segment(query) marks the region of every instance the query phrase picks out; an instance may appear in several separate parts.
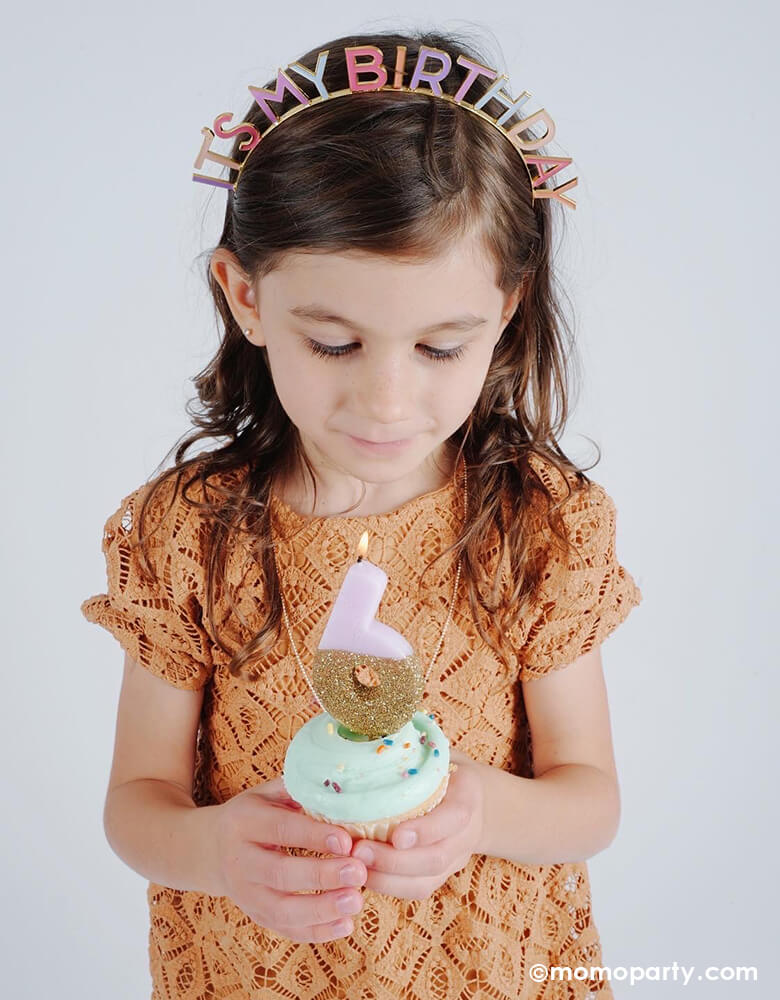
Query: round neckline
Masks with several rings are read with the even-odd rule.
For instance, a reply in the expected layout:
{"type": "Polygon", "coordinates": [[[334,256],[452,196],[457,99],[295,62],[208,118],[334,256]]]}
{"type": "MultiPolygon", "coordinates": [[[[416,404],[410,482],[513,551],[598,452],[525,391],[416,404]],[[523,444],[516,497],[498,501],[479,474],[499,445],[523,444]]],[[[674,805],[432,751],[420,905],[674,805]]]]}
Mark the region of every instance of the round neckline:
{"type": "Polygon", "coordinates": [[[394,518],[416,507],[425,506],[435,499],[446,493],[454,493],[456,481],[461,481],[463,462],[461,457],[453,474],[448,481],[441,486],[404,502],[391,510],[380,514],[348,515],[306,515],[298,512],[272,490],[269,498],[271,507],[283,522],[298,525],[321,525],[325,522],[348,526],[381,522],[389,518],[394,518]]]}

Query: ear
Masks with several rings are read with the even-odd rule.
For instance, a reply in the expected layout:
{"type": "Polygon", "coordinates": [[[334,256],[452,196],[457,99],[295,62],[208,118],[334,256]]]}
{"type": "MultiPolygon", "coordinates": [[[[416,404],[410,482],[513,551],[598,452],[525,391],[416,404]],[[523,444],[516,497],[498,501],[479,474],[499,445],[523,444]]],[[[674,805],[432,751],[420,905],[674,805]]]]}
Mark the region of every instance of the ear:
{"type": "Polygon", "coordinates": [[[498,333],[499,338],[512,318],[523,296],[524,286],[521,284],[515,291],[508,293],[505,297],[504,307],[502,313],[502,318],[498,333]]]}
{"type": "Polygon", "coordinates": [[[514,291],[507,296],[505,308],[503,314],[507,322],[512,318],[518,306],[524,295],[526,288],[526,281],[524,280],[514,291]]]}
{"type": "Polygon", "coordinates": [[[260,331],[260,321],[257,305],[255,289],[234,254],[225,248],[219,247],[213,252],[210,263],[210,270],[223,291],[233,316],[243,332],[251,328],[251,340],[254,345],[264,346],[265,342],[260,331]]]}

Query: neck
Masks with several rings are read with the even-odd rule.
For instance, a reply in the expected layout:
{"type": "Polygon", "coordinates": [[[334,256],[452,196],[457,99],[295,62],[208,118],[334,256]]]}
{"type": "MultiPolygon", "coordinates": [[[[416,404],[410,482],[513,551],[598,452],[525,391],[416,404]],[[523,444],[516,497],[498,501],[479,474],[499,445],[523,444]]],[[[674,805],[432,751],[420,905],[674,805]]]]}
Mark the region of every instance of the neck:
{"type": "Polygon", "coordinates": [[[363,482],[357,478],[334,475],[332,470],[311,460],[317,480],[317,493],[316,504],[310,475],[298,469],[286,478],[274,483],[273,492],[292,509],[303,516],[326,517],[358,517],[385,514],[410,501],[445,486],[454,476],[456,451],[445,443],[417,469],[401,479],[382,483],[363,482]],[[365,493],[361,498],[365,484],[365,493]]]}

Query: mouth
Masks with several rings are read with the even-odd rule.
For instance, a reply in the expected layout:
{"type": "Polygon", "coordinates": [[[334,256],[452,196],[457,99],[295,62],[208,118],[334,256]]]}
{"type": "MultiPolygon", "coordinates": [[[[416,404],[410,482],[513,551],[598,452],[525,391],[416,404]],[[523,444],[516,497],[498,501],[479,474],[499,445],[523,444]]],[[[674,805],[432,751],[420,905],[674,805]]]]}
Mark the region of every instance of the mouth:
{"type": "Polygon", "coordinates": [[[356,446],[365,450],[372,451],[376,453],[392,452],[401,450],[406,446],[410,444],[413,439],[408,438],[384,442],[374,442],[359,438],[352,435],[347,435],[356,446]]]}

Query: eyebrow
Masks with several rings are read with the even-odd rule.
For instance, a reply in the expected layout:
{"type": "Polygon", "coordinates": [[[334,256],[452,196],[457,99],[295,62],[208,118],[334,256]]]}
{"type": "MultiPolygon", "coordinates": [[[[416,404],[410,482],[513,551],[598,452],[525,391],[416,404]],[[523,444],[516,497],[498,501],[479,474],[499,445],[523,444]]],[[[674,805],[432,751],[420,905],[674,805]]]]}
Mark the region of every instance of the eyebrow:
{"type": "MultiPolygon", "coordinates": [[[[350,329],[357,333],[367,333],[360,325],[349,319],[341,316],[318,304],[314,303],[308,305],[295,307],[289,310],[290,314],[300,318],[309,319],[317,322],[338,324],[350,329]]],[[[470,313],[466,313],[447,320],[432,324],[418,332],[418,335],[424,335],[441,330],[450,330],[461,331],[470,330],[487,322],[486,318],[470,313]]]]}

